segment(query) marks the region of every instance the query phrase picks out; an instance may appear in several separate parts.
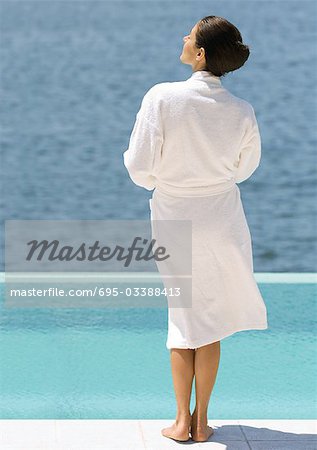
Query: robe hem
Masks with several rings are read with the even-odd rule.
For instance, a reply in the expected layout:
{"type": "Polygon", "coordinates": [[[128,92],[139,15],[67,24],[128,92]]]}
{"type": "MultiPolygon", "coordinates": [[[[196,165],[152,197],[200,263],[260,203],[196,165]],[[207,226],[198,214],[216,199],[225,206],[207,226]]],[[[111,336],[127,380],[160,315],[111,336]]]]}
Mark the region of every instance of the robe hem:
{"type": "Polygon", "coordinates": [[[268,324],[269,323],[265,322],[257,325],[253,325],[252,327],[245,327],[234,330],[236,331],[231,331],[221,335],[221,337],[212,339],[213,340],[201,341],[197,342],[199,343],[187,345],[182,344],[178,345],[168,345],[167,341],[166,343],[166,348],[169,350],[174,348],[179,349],[195,349],[221,340],[234,334],[238,332],[252,330],[259,330],[268,329],[268,324]]]}

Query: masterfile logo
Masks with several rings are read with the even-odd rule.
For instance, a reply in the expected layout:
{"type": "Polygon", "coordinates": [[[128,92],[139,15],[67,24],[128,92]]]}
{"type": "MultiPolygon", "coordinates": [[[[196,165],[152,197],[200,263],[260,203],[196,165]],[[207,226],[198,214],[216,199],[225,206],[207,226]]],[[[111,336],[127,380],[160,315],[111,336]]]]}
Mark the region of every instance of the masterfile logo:
{"type": "Polygon", "coordinates": [[[80,221],[7,220],[5,224],[5,307],[141,307],[153,307],[167,304],[171,307],[191,307],[191,282],[192,222],[187,220],[164,221],[130,220],[80,221]]]}

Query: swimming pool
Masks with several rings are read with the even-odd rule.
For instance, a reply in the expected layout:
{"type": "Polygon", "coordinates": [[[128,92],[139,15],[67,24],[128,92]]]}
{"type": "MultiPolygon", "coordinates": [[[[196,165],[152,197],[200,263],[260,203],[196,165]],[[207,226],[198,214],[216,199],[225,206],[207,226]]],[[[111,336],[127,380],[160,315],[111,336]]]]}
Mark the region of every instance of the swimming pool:
{"type": "MultiPolygon", "coordinates": [[[[169,352],[165,346],[167,327],[167,308],[117,309],[5,309],[3,305],[3,282],[1,288],[0,331],[0,419],[173,419],[175,415],[175,402],[170,369],[169,352]]],[[[254,275],[267,305],[269,329],[239,332],[222,340],[220,365],[207,416],[211,419],[314,419],[316,415],[316,328],[316,278],[314,274],[259,274],[254,275]]],[[[192,396],[192,408],[194,404],[194,390],[192,396]]]]}

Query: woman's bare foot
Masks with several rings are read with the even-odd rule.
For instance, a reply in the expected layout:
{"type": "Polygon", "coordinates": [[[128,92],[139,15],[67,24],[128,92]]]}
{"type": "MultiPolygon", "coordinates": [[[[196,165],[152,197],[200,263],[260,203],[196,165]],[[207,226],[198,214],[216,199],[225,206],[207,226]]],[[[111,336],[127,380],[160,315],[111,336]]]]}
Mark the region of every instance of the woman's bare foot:
{"type": "Polygon", "coordinates": [[[172,426],[165,428],[161,430],[161,434],[165,437],[180,441],[186,441],[190,439],[190,438],[189,434],[191,426],[191,415],[189,415],[189,416],[175,421],[175,422],[172,426]]]}
{"type": "Polygon", "coordinates": [[[191,425],[191,436],[194,441],[201,442],[207,441],[209,438],[214,432],[213,428],[209,426],[208,427],[207,421],[206,419],[205,423],[198,423],[197,418],[197,416],[195,410],[191,417],[192,418],[191,425]]]}

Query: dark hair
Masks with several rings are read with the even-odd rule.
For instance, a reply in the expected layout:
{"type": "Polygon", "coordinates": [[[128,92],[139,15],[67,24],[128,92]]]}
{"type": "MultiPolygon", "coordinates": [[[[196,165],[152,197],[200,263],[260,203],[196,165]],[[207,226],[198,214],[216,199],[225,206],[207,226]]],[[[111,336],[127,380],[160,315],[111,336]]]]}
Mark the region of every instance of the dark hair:
{"type": "Polygon", "coordinates": [[[242,42],[242,38],[238,29],[231,23],[222,17],[216,16],[206,16],[197,23],[196,40],[195,45],[199,48],[203,47],[205,51],[206,66],[205,70],[209,71],[213,75],[220,77],[226,75],[226,73],[234,71],[242,67],[249,57],[250,52],[249,47],[242,42]]]}

